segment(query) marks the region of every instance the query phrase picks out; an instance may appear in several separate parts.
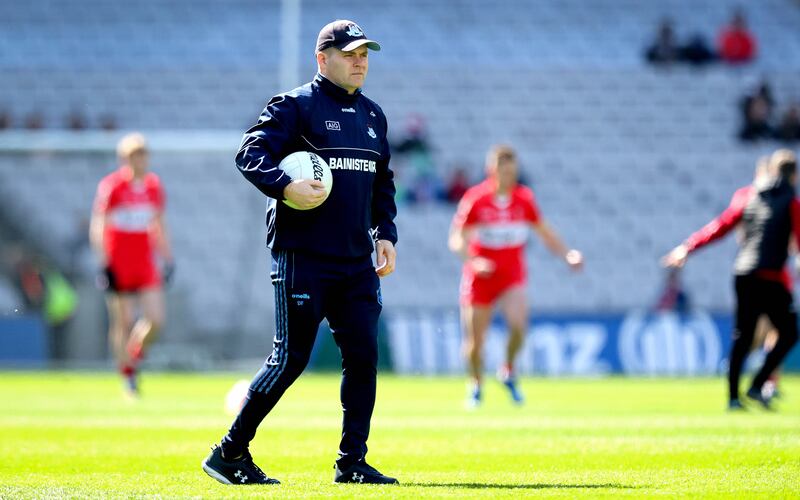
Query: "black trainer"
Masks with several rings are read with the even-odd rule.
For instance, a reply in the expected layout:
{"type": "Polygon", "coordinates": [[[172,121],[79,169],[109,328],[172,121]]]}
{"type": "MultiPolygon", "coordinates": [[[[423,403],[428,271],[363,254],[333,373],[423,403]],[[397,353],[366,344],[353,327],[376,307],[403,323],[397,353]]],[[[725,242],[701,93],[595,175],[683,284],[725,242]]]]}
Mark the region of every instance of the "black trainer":
{"type": "Polygon", "coordinates": [[[746,407],[742,404],[740,400],[737,398],[738,399],[733,399],[729,401],[728,406],[728,411],[735,412],[741,411],[745,411],[746,407]]]}
{"type": "Polygon", "coordinates": [[[385,476],[373,467],[367,464],[365,461],[361,460],[341,470],[338,463],[335,466],[335,472],[334,483],[352,483],[375,484],[400,484],[396,478],[385,476]]]}
{"type": "Polygon", "coordinates": [[[762,390],[752,387],[746,393],[748,398],[754,401],[759,403],[764,409],[768,410],[772,410],[771,401],[772,398],[764,395],[762,390]]]}
{"type": "Polygon", "coordinates": [[[221,483],[230,485],[249,484],[281,484],[277,479],[269,478],[253,461],[251,455],[247,451],[240,459],[233,461],[229,461],[222,458],[222,448],[218,445],[214,445],[210,454],[202,463],[202,468],[207,474],[221,483]]]}

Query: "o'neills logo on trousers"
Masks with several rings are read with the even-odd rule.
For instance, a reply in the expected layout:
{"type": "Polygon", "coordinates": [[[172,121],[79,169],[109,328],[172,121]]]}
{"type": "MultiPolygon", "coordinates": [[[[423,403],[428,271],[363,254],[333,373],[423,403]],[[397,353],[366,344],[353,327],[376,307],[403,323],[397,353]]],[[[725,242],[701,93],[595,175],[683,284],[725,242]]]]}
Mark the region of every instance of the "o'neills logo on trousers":
{"type": "Polygon", "coordinates": [[[349,158],[329,158],[328,163],[331,170],[337,169],[340,170],[349,170],[376,173],[376,161],[372,160],[349,158]]]}

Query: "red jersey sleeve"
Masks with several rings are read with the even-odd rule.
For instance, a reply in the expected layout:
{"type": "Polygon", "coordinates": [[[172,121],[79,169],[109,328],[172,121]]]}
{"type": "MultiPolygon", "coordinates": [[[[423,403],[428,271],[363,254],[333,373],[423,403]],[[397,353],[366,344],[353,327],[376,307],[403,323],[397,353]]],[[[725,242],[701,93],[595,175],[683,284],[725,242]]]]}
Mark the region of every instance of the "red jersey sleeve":
{"type": "Polygon", "coordinates": [[[747,186],[736,191],[733,196],[729,205],[719,216],[691,235],[685,242],[689,252],[694,251],[719,239],[725,235],[738,224],[742,217],[744,210],[752,196],[753,190],[752,186],[747,186]]]}
{"type": "Polygon", "coordinates": [[[466,192],[460,201],[453,219],[453,226],[457,229],[462,229],[465,227],[476,223],[476,212],[474,209],[477,196],[474,187],[466,192]]]}
{"type": "Polygon", "coordinates": [[[151,193],[152,200],[155,206],[158,211],[163,211],[165,207],[166,201],[166,196],[162,185],[158,176],[154,174],[150,173],[148,177],[148,182],[151,193]]]}
{"type": "Polygon", "coordinates": [[[525,216],[525,220],[533,224],[537,224],[540,220],[540,212],[534,195],[531,189],[524,187],[519,191],[524,201],[525,216]]]}
{"type": "Polygon", "coordinates": [[[113,207],[114,193],[116,184],[113,180],[113,176],[108,176],[101,180],[98,186],[93,206],[93,211],[102,214],[107,213],[109,209],[113,207]]]}

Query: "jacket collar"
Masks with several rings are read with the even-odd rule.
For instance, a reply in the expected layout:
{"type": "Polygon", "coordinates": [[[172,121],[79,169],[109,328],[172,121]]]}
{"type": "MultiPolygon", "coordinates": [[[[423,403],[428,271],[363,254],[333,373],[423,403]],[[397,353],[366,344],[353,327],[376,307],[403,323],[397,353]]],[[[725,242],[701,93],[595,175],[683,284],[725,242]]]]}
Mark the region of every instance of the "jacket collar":
{"type": "Polygon", "coordinates": [[[349,101],[355,101],[361,96],[361,88],[357,89],[353,94],[348,94],[346,90],[335,84],[319,73],[316,74],[313,83],[317,86],[324,92],[334,98],[349,101]]]}

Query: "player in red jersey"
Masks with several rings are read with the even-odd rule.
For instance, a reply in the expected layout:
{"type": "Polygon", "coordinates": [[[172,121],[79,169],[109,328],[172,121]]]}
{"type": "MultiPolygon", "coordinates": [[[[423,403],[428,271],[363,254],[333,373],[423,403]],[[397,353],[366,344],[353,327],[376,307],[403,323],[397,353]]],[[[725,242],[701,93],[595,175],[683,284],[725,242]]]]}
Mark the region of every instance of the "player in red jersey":
{"type": "Polygon", "coordinates": [[[460,201],[450,229],[449,248],[464,259],[460,294],[461,316],[465,331],[464,354],[469,366],[470,380],[468,406],[474,407],[480,404],[482,375],[482,349],[495,304],[499,304],[510,332],[503,366],[498,371],[498,378],[509,390],[512,398],[517,404],[524,400],[517,387],[513,363],[523,344],[528,318],[524,248],[532,228],[552,253],[562,258],[574,271],[582,268],[583,258],[580,252],[568,249],[554,230],[541,218],[532,190],[518,184],[518,170],[516,152],[508,145],[497,145],[490,149],[486,159],[487,179],[469,189],[460,201]]]}
{"type": "Polygon", "coordinates": [[[90,238],[103,270],[102,285],[107,291],[107,304],[109,316],[109,339],[118,367],[126,382],[126,387],[130,395],[138,395],[137,369],[147,347],[155,338],[164,320],[165,314],[162,280],[168,280],[174,268],[164,217],[165,196],[158,176],[148,170],[148,151],[144,137],[140,134],[128,134],[119,141],[117,151],[121,166],[100,181],[94,203],[90,231],[90,238]],[[163,277],[153,256],[156,249],[164,263],[163,277]],[[141,310],[141,317],[136,319],[137,305],[141,310]]]}
{"type": "Polygon", "coordinates": [[[759,319],[766,315],[777,334],[777,339],[771,347],[761,368],[753,379],[746,396],[769,408],[773,394],[766,388],[768,380],[797,341],[797,319],[792,302],[792,281],[786,266],[791,240],[800,245],[800,201],[795,194],[797,179],[797,161],[793,151],[779,149],[770,158],[765,169],[763,160],[757,170],[755,182],[736,191],[728,208],[721,214],[668,253],[662,260],[663,266],[682,267],[691,253],[721,238],[741,224],[740,249],[734,264],[735,286],[737,296],[736,319],[730,356],[728,378],[730,411],[744,408],[739,398],[739,379],[746,355],[751,350],[759,319]],[[764,176],[760,171],[767,170],[764,176]]]}

